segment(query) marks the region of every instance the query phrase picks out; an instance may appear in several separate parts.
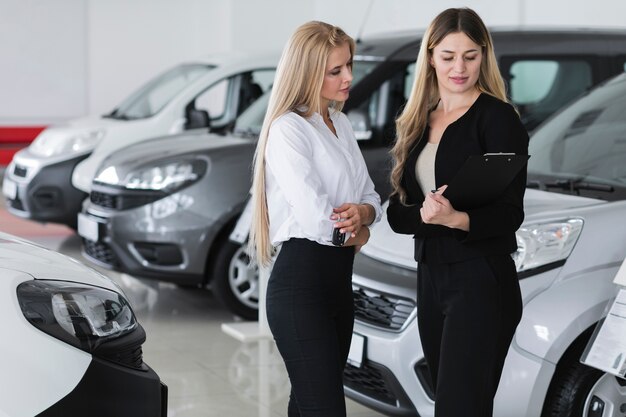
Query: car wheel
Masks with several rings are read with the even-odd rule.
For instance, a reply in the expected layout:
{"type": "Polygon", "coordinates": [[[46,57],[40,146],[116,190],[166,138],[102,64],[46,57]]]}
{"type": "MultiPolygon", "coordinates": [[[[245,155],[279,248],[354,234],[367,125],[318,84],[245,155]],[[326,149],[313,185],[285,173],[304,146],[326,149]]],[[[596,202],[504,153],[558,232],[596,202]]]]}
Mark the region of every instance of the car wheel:
{"type": "Polygon", "coordinates": [[[259,289],[259,275],[258,268],[250,265],[250,259],[246,251],[246,246],[227,241],[222,242],[214,263],[212,282],[213,291],[222,303],[233,313],[247,320],[258,320],[259,289]]]}
{"type": "Polygon", "coordinates": [[[570,355],[567,361],[558,366],[547,397],[542,417],[604,417],[623,416],[626,412],[626,381],[615,376],[587,366],[579,362],[581,350],[576,349],[576,355],[570,355]]]}

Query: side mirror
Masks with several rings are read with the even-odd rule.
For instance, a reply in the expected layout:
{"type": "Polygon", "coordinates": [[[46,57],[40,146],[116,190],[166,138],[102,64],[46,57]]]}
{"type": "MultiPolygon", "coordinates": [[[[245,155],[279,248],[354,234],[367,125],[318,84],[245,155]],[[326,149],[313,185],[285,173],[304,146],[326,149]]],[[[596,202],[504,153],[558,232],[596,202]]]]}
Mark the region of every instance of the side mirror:
{"type": "Polygon", "coordinates": [[[353,109],[348,112],[347,116],[351,124],[355,134],[356,140],[369,140],[372,136],[372,132],[370,123],[369,118],[365,110],[358,109],[353,109]]]}
{"type": "Polygon", "coordinates": [[[205,110],[196,109],[193,102],[186,107],[185,115],[186,117],[186,122],[184,128],[187,129],[206,128],[210,128],[210,118],[208,112],[205,110]]]}

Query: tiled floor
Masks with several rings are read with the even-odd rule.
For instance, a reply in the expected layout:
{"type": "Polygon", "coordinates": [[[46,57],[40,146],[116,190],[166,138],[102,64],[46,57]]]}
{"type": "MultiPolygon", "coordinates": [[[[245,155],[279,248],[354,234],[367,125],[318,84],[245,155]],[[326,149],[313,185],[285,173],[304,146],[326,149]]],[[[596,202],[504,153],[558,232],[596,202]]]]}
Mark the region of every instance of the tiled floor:
{"type": "MultiPolygon", "coordinates": [[[[227,312],[208,290],[193,290],[179,288],[175,285],[140,279],[99,268],[122,286],[147,334],[147,340],[144,346],[144,359],[160,376],[169,388],[169,417],[207,417],[211,416],[230,417],[272,417],[285,416],[290,385],[284,367],[273,342],[268,339],[254,342],[242,343],[224,333],[221,329],[222,323],[234,322],[236,318],[227,312]]],[[[49,224],[43,225],[14,217],[5,211],[4,202],[0,200],[0,230],[23,237],[47,247],[69,255],[87,264],[80,254],[80,240],[71,230],[63,226],[49,224]]],[[[348,415],[356,417],[373,417],[381,415],[347,399],[348,415]]]]}

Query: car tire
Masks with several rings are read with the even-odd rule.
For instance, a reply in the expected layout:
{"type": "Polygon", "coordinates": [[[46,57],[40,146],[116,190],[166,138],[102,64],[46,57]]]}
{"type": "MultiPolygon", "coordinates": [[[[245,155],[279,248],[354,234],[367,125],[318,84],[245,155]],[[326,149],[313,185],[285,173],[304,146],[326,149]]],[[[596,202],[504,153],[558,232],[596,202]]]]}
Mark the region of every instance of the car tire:
{"type": "Polygon", "coordinates": [[[558,366],[548,392],[541,417],[592,417],[613,416],[621,416],[625,413],[623,404],[626,403],[626,381],[604,372],[580,363],[580,357],[585,344],[579,344],[578,348],[572,349],[558,366]],[[605,414],[612,409],[611,413],[605,414]]]}
{"type": "Polygon", "coordinates": [[[259,287],[258,268],[249,265],[250,259],[246,252],[246,245],[240,245],[227,240],[222,242],[215,258],[211,286],[214,293],[217,297],[230,311],[238,316],[247,320],[258,320],[259,287]]]}

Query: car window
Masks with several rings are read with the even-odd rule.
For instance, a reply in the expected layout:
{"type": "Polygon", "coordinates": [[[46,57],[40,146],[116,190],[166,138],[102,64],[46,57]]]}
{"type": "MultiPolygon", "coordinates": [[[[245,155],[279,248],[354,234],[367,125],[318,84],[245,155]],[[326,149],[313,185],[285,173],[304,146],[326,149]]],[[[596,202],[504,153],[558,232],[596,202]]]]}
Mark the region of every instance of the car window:
{"type": "Polygon", "coordinates": [[[262,92],[268,91],[271,87],[273,83],[275,74],[275,69],[264,69],[260,70],[252,71],[251,76],[253,84],[254,83],[261,87],[262,92]]]}
{"type": "Polygon", "coordinates": [[[239,87],[239,98],[237,114],[241,114],[245,110],[253,103],[261,97],[264,93],[270,89],[273,82],[275,71],[274,69],[265,69],[261,70],[256,70],[241,75],[241,81],[239,87]]]}
{"type": "MultiPolygon", "coordinates": [[[[235,126],[235,132],[242,135],[259,136],[263,121],[268,105],[270,93],[269,91],[274,80],[272,75],[272,82],[268,81],[264,84],[268,86],[261,97],[253,103],[237,118],[235,126]]],[[[353,67],[353,76],[352,85],[355,85],[370,72],[379,63],[375,61],[355,61],[353,67]]]]}
{"type": "Polygon", "coordinates": [[[532,130],[550,115],[590,88],[593,84],[592,69],[590,63],[584,60],[566,59],[555,59],[551,60],[539,59],[514,59],[508,68],[508,74],[504,74],[508,82],[508,93],[511,100],[517,107],[524,123],[528,130],[532,130]]]}
{"type": "Polygon", "coordinates": [[[599,181],[620,186],[626,186],[626,78],[622,76],[587,95],[566,109],[539,129],[532,137],[529,148],[530,158],[528,168],[530,174],[562,176],[570,178],[584,178],[591,181],[599,181]]]}
{"type": "Polygon", "coordinates": [[[387,76],[386,80],[376,89],[372,91],[368,98],[357,107],[362,114],[367,114],[367,124],[373,129],[377,131],[377,134],[362,135],[359,138],[360,132],[355,128],[355,133],[360,140],[363,137],[372,138],[377,137],[384,142],[390,142],[395,136],[395,120],[399,113],[402,107],[406,102],[410,93],[415,75],[415,62],[406,62],[397,67],[391,72],[387,76]]]}
{"type": "Polygon", "coordinates": [[[122,119],[138,119],[150,117],[157,113],[164,107],[183,89],[215,67],[206,65],[194,64],[189,64],[176,67],[153,79],[124,101],[113,112],[110,117],[122,119]]]}
{"type": "Polygon", "coordinates": [[[237,75],[220,81],[214,84],[195,97],[192,101],[196,109],[207,111],[209,115],[213,128],[226,125],[245,110],[267,91],[271,88],[275,72],[275,69],[261,69],[242,73],[237,75]]]}
{"type": "Polygon", "coordinates": [[[224,116],[228,92],[228,85],[232,82],[232,78],[224,79],[211,86],[196,97],[195,102],[195,108],[201,110],[207,111],[211,120],[217,120],[224,116]]]}

